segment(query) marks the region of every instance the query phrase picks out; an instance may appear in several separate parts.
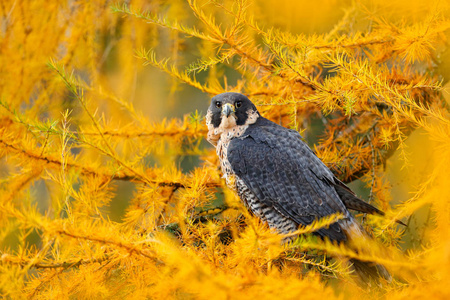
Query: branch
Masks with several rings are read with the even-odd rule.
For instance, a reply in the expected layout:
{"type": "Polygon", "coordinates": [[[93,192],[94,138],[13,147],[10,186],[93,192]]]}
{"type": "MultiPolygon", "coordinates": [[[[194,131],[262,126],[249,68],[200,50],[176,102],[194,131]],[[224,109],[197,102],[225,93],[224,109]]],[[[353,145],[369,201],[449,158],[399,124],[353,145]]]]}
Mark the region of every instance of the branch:
{"type": "Polygon", "coordinates": [[[27,267],[39,269],[56,269],[61,268],[65,269],[77,267],[81,265],[84,265],[96,263],[100,263],[109,259],[111,257],[107,255],[101,258],[89,259],[83,259],[71,261],[46,263],[40,262],[32,262],[32,260],[25,260],[22,258],[6,254],[2,254],[1,257],[0,264],[13,264],[18,265],[23,267],[27,267]]]}
{"type": "MultiPolygon", "coordinates": [[[[69,169],[74,169],[79,171],[82,175],[104,177],[114,180],[120,180],[154,184],[165,187],[182,188],[189,188],[190,186],[184,183],[175,181],[160,181],[151,179],[146,176],[145,180],[141,177],[134,174],[127,173],[124,171],[106,172],[108,171],[99,171],[95,168],[91,168],[85,165],[79,164],[72,162],[67,162],[65,166],[69,169]]],[[[1,138],[0,139],[0,143],[5,147],[10,149],[17,154],[26,156],[31,159],[45,163],[52,167],[61,168],[62,164],[61,160],[57,158],[33,153],[32,150],[27,149],[23,149],[1,138]]],[[[209,188],[217,188],[222,186],[221,182],[211,181],[204,185],[209,188]]]]}
{"type": "MultiPolygon", "coordinates": [[[[153,256],[149,254],[142,249],[139,249],[135,244],[129,243],[122,243],[124,242],[110,240],[99,237],[92,237],[80,235],[75,235],[77,234],[70,233],[64,230],[59,230],[55,233],[78,239],[92,241],[104,244],[108,244],[116,246],[120,248],[123,248],[127,250],[130,254],[135,253],[137,254],[153,260],[157,259],[153,256]]],[[[148,239],[147,242],[156,242],[158,241],[152,239],[148,239]]],[[[149,251],[151,250],[149,249],[145,249],[149,251]]]]}

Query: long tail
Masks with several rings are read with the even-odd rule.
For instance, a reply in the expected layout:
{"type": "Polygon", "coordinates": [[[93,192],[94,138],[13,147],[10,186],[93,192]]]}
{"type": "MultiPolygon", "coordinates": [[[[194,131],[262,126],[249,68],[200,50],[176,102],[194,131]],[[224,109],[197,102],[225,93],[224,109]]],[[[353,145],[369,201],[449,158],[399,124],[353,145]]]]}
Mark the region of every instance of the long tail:
{"type": "MultiPolygon", "coordinates": [[[[389,282],[392,280],[392,276],[383,265],[368,261],[362,261],[354,258],[349,260],[352,265],[355,274],[363,285],[371,286],[373,284],[380,285],[382,280],[389,282]]],[[[373,246],[373,240],[363,228],[353,220],[349,220],[341,223],[342,227],[348,238],[348,245],[359,253],[364,253],[369,247],[373,246]]]]}
{"type": "Polygon", "coordinates": [[[362,285],[366,285],[371,286],[372,284],[381,285],[381,278],[388,282],[392,281],[392,277],[385,267],[383,265],[377,264],[370,262],[362,261],[355,259],[351,259],[350,261],[355,272],[358,278],[362,285]]]}

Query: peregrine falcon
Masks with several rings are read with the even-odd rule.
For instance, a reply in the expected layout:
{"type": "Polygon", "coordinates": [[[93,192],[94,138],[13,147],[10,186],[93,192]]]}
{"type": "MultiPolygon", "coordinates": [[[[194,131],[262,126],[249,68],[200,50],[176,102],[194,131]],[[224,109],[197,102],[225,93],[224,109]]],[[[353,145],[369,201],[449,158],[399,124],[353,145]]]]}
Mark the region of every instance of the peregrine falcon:
{"type": "MultiPolygon", "coordinates": [[[[208,131],[207,140],[215,147],[227,185],[236,192],[250,212],[255,215],[282,234],[290,233],[323,217],[338,213],[345,217],[326,228],[319,229],[315,234],[335,242],[345,242],[353,236],[365,233],[348,209],[383,215],[381,211],[356,197],[354,193],[331,172],[302,139],[297,131],[285,128],[261,116],[256,107],[247,97],[241,94],[228,92],[213,97],[206,116],[208,131]]],[[[362,268],[371,278],[374,273],[386,278],[390,276],[381,265],[370,266],[352,259],[355,269],[362,268]]]]}

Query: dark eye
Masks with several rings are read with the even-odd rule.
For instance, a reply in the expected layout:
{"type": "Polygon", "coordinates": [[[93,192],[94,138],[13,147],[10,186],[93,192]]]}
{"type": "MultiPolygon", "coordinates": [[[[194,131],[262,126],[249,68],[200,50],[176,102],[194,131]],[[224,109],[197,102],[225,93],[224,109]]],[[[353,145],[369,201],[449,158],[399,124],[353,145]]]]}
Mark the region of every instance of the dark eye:
{"type": "Polygon", "coordinates": [[[220,108],[221,106],[221,102],[217,101],[216,100],[215,104],[217,108],[220,108]]]}
{"type": "Polygon", "coordinates": [[[242,101],[238,101],[235,103],[235,107],[237,108],[241,107],[242,103],[242,101]]]}

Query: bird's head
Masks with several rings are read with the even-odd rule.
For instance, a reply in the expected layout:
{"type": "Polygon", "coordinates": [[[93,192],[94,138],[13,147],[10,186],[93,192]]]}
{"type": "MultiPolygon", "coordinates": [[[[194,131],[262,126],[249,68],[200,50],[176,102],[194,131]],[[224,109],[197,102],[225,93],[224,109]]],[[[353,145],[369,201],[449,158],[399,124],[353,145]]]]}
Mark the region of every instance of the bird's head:
{"type": "Polygon", "coordinates": [[[259,116],[256,106],[244,95],[237,93],[228,92],[217,95],[212,98],[206,117],[206,121],[208,128],[208,140],[214,145],[215,145],[221,133],[228,129],[236,128],[235,132],[238,132],[238,129],[254,123],[259,116]]]}
{"type": "Polygon", "coordinates": [[[233,125],[246,125],[251,113],[257,113],[257,110],[254,104],[244,95],[237,93],[228,92],[220,94],[212,98],[211,103],[208,109],[208,113],[211,118],[211,123],[214,128],[220,127],[221,125],[226,128],[226,124],[233,125]]]}

